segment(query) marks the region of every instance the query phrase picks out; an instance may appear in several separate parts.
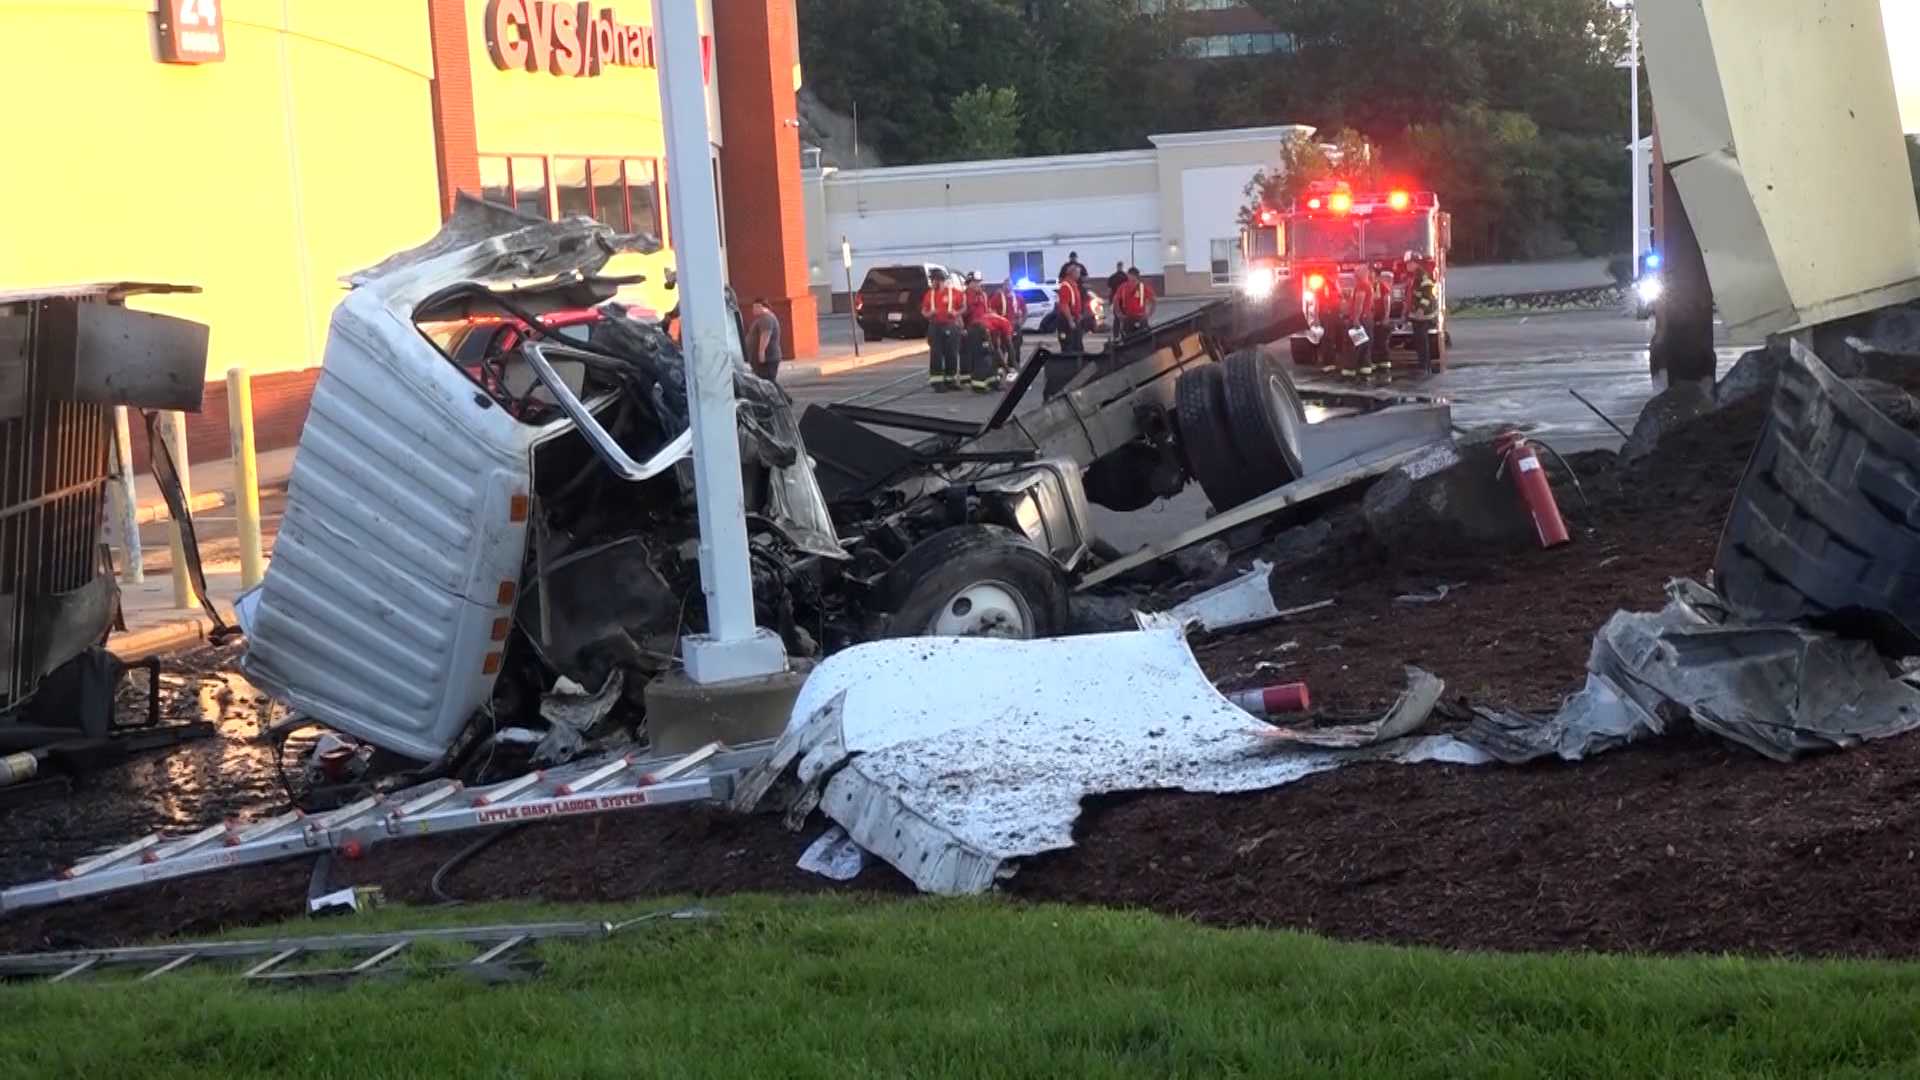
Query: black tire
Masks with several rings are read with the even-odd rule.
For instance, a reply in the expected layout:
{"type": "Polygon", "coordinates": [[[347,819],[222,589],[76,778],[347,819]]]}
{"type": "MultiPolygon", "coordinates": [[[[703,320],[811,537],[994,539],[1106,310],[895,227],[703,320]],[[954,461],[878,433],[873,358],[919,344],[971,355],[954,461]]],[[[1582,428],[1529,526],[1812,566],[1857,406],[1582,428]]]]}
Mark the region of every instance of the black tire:
{"type": "Polygon", "coordinates": [[[1068,586],[1062,569],[1048,556],[1008,530],[982,525],[963,525],[937,532],[907,552],[883,577],[877,589],[874,615],[870,628],[875,638],[926,636],[936,617],[972,586],[996,586],[1015,596],[1025,607],[1031,622],[1016,633],[964,636],[1004,636],[1028,639],[1062,635],[1068,628],[1068,586]]]}
{"type": "Polygon", "coordinates": [[[869,342],[881,341],[885,336],[884,330],[872,327],[863,327],[862,330],[864,339],[869,342]]]}
{"type": "Polygon", "coordinates": [[[1207,363],[1184,372],[1176,382],[1176,418],[1182,451],[1189,471],[1216,510],[1228,510],[1259,493],[1249,491],[1248,467],[1235,448],[1226,406],[1223,368],[1207,363]]]}
{"type": "Polygon", "coordinates": [[[1248,481],[1261,495],[1296,479],[1303,473],[1298,449],[1300,428],[1306,423],[1304,409],[1288,374],[1261,349],[1248,349],[1230,355],[1225,362],[1225,401],[1236,449],[1249,468],[1248,481]]]}
{"type": "Polygon", "coordinates": [[[1307,338],[1295,337],[1289,339],[1291,359],[1296,367],[1312,370],[1318,368],[1318,352],[1314,343],[1307,338]]]}

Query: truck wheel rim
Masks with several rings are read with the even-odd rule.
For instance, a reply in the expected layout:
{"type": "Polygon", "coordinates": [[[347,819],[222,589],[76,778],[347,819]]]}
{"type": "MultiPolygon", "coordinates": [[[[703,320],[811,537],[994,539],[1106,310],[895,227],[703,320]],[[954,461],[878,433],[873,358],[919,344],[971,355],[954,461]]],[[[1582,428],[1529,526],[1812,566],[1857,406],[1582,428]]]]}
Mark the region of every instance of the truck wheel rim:
{"type": "Polygon", "coordinates": [[[1001,581],[987,581],[973,584],[959,591],[946,601],[930,622],[927,634],[934,636],[982,637],[1025,640],[1030,637],[1034,619],[1029,606],[1016,590],[1001,581]]]}

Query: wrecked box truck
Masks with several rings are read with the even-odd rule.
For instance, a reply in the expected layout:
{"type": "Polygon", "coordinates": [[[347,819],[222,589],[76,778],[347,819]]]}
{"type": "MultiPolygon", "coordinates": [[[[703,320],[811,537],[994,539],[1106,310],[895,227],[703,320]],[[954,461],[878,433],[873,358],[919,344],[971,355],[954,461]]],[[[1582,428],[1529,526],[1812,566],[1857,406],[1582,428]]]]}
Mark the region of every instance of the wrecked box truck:
{"type": "MultiPolygon", "coordinates": [[[[644,683],[673,664],[680,637],[704,628],[684,360],[670,335],[609,301],[624,280],[599,275],[613,254],[655,246],[582,217],[552,223],[468,199],[432,241],[348,278],[352,290],[336,309],[268,575],[241,604],[247,676],[307,720],[336,728],[411,763],[468,777],[484,763],[517,768],[546,737],[541,700],[563,677],[588,695],[613,697],[594,716],[611,724],[637,720],[644,683]]],[[[785,394],[735,361],[735,383],[757,613],[797,657],[815,657],[857,640],[928,633],[1028,638],[1065,631],[1067,573],[1086,553],[1086,511],[1077,468],[1067,460],[1010,464],[959,492],[935,486],[831,512],[823,498],[785,394]]]]}

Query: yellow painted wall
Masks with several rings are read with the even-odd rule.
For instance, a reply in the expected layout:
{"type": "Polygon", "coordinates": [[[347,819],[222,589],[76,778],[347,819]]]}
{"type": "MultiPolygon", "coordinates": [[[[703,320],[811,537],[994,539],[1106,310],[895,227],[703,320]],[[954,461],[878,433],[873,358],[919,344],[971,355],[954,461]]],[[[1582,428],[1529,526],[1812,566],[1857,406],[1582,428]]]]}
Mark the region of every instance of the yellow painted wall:
{"type": "Polygon", "coordinates": [[[0,169],[0,203],[9,209],[0,231],[0,288],[95,280],[155,280],[200,285],[204,295],[141,300],[139,306],[205,321],[212,326],[208,378],[217,380],[231,365],[265,373],[318,365],[331,310],[343,293],[338,277],[428,238],[439,225],[438,192],[429,84],[432,71],[425,6],[417,0],[224,0],[227,60],[198,67],[158,63],[150,0],[0,0],[0,41],[8,42],[9,60],[0,70],[0,100],[7,101],[7,166],[0,169]]]}
{"type": "MultiPolygon", "coordinates": [[[[647,68],[608,65],[595,77],[571,77],[495,67],[487,49],[486,3],[470,0],[467,5],[470,55],[478,148],[482,155],[530,155],[555,157],[646,158],[657,160],[664,201],[670,204],[665,163],[665,141],[657,71],[647,68]]],[[[663,311],[674,304],[674,295],[663,288],[666,270],[674,264],[670,250],[650,256],[621,256],[608,265],[608,275],[642,273],[649,279],[644,284],[622,290],[621,300],[663,311]]],[[[592,5],[595,13],[610,6],[621,25],[652,26],[652,0],[603,0],[592,5]]],[[[672,232],[662,213],[662,233],[672,232]]],[[[703,33],[711,25],[703,13],[703,33]]]]}

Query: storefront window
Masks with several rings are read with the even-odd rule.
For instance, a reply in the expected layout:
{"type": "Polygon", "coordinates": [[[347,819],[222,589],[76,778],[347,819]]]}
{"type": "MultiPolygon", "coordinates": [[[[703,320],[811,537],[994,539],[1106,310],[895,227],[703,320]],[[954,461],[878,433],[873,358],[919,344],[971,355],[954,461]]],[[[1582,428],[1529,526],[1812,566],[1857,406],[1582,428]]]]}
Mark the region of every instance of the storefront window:
{"type": "Polygon", "coordinates": [[[625,185],[623,181],[621,164],[619,160],[595,159],[588,164],[593,200],[593,217],[617,231],[627,231],[625,185]]]}
{"type": "Polygon", "coordinates": [[[479,159],[482,189],[481,195],[486,201],[506,206],[513,206],[513,198],[509,161],[505,157],[484,156],[479,159]]]}
{"type": "Polygon", "coordinates": [[[625,179],[629,196],[632,231],[649,233],[664,241],[657,169],[654,161],[641,159],[628,159],[625,163],[625,179]]]}
{"type": "Polygon", "coordinates": [[[555,157],[552,161],[553,183],[556,191],[558,212],[561,218],[577,215],[592,216],[592,204],[588,181],[587,159],[555,157]]]}
{"type": "Polygon", "coordinates": [[[516,157],[511,160],[511,178],[514,191],[513,206],[522,212],[542,218],[551,218],[548,191],[549,186],[545,160],[540,157],[516,157]]]}

